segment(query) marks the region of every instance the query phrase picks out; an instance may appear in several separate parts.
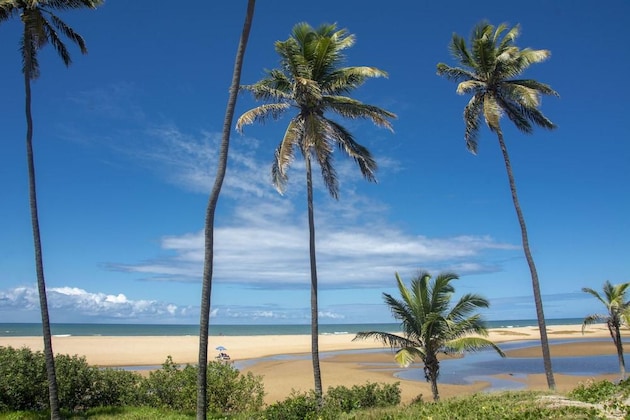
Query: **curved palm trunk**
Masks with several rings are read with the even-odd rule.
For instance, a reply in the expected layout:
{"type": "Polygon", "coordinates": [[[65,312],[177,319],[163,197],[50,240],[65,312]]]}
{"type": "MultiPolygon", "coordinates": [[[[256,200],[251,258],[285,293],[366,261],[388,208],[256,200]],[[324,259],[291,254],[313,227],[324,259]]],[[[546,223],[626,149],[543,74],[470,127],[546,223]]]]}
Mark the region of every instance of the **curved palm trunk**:
{"type": "Polygon", "coordinates": [[[611,337],[612,338],[617,351],[618,360],[620,371],[620,379],[623,380],[625,379],[625,361],[624,357],[623,346],[619,325],[613,325],[608,321],[608,327],[611,337]]]}
{"type": "Polygon", "coordinates": [[[524,217],[521,210],[518,198],[513,174],[507,149],[502,132],[499,128],[496,132],[503,156],[509,181],[510,188],[514,205],[521,230],[523,248],[529,268],[531,274],[533,291],[539,329],[541,338],[541,342],[544,366],[546,377],[549,389],[555,390],[555,381],[553,373],[545,320],[538,276],[532,255],[529,246],[528,236],[524,217]]]}
{"type": "Polygon", "coordinates": [[[310,261],[311,283],[311,329],[312,361],[314,378],[315,394],[321,407],[323,393],[321,377],[318,343],[318,288],[316,258],[314,217],[313,202],[312,173],[310,157],[307,150],[304,154],[306,166],[307,184],[308,220],[309,228],[309,245],[310,261]]]}
{"type": "Polygon", "coordinates": [[[31,79],[30,72],[31,64],[27,61],[31,58],[30,42],[25,42],[25,55],[26,59],[24,75],[25,87],[25,110],[27,125],[26,142],[29,185],[29,199],[34,245],[36,272],[42,322],[45,360],[48,384],[51,419],[61,419],[60,413],[54,356],[52,342],[44,272],[37,202],[34,157],[32,141],[33,133],[33,125],[31,109],[31,79]]]}
{"type": "Polygon", "coordinates": [[[213,267],[213,249],[214,219],[218,200],[226,172],[231,129],[239,87],[243,60],[253,19],[255,4],[255,0],[248,0],[246,16],[237,51],[232,79],[223,127],[217,173],[206,211],[204,236],[205,240],[204,266],[203,275],[200,320],[197,391],[197,419],[205,420],[207,416],[207,375],[208,353],[208,338],[210,311],[213,267]]]}

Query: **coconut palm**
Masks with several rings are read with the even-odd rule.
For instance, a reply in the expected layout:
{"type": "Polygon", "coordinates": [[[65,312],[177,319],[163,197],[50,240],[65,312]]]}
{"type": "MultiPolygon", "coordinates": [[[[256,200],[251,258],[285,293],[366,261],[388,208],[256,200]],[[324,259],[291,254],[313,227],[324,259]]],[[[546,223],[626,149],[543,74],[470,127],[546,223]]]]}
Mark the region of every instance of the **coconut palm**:
{"type": "Polygon", "coordinates": [[[458,82],[457,94],[471,94],[472,97],[464,109],[465,139],[468,151],[477,154],[477,142],[482,116],[491,131],[496,134],[503,156],[514,206],[520,226],[524,253],[530,270],[547,382],[550,389],[555,387],[542,301],[537,271],[530,249],[525,220],[520,206],[509,156],[500,123],[501,117],[505,114],[523,133],[532,133],[533,125],[552,130],[555,126],[539,109],[542,95],[558,95],[550,86],[531,79],[515,79],[520,75],[532,64],[542,62],[550,56],[550,52],[546,50],[519,49],[514,43],[519,34],[519,25],[510,29],[503,23],[496,28],[485,21],[475,27],[472,34],[469,49],[464,39],[457,34],[453,34],[449,50],[462,67],[451,67],[443,63],[437,64],[437,74],[458,82]]]}
{"type": "Polygon", "coordinates": [[[592,314],[587,316],[584,320],[582,326],[582,334],[588,325],[598,322],[605,322],[617,351],[621,380],[625,379],[625,362],[624,358],[623,345],[621,337],[620,327],[625,324],[628,320],[630,308],[630,302],[627,301],[626,293],[630,283],[625,283],[613,285],[607,280],[603,286],[603,296],[596,291],[590,288],[583,288],[582,291],[590,294],[599,300],[606,308],[608,314],[592,314]]]}
{"type": "Polygon", "coordinates": [[[237,50],[223,127],[216,178],[209,199],[206,212],[204,236],[205,240],[204,265],[202,285],[198,363],[197,394],[197,419],[207,419],[207,374],[208,352],[208,338],[211,298],[213,267],[214,221],[217,203],[226,173],[231,129],[240,82],[242,66],[255,10],[255,0],[248,0],[245,19],[237,50]]]}
{"type": "Polygon", "coordinates": [[[32,140],[33,136],[33,123],[31,109],[31,81],[39,76],[40,70],[37,54],[47,43],[51,43],[66,66],[71,65],[71,57],[60,35],[65,36],[80,48],[81,53],[86,54],[87,49],[83,38],[57,16],[53,12],[61,10],[88,8],[93,9],[102,3],[102,0],[0,0],[0,23],[11,18],[19,15],[23,25],[23,30],[20,46],[22,58],[25,89],[25,107],[27,127],[26,140],[29,187],[29,198],[34,244],[36,271],[43,331],[44,349],[49,389],[51,418],[60,418],[56,378],[44,273],[36,191],[36,183],[32,140]]]}
{"type": "Polygon", "coordinates": [[[379,331],[359,332],[353,340],[376,339],[393,348],[398,349],[395,355],[396,362],[405,367],[409,366],[417,357],[423,362],[426,381],[430,382],[434,401],[439,400],[438,385],[440,362],[438,358],[439,353],[449,354],[491,348],[504,358],[504,353],[491,341],[485,338],[487,330],[479,313],[472,313],[479,308],[486,308],[490,305],[485,298],[476,294],[465,294],[454,305],[450,306],[452,296],[456,289],[449,283],[459,277],[453,273],[441,273],[432,282],[430,274],[424,271],[412,279],[410,288],[407,288],[397,272],[396,279],[401,299],[397,299],[387,293],[383,293],[385,302],[390,308],[395,319],[401,321],[402,335],[379,331]]]}
{"type": "Polygon", "coordinates": [[[370,119],[375,125],[392,129],[389,119],[395,118],[394,114],[378,107],[362,103],[345,95],[362,85],[368,78],[386,76],[385,72],[373,67],[340,67],[345,57],[343,51],[354,44],[356,38],[344,29],[339,29],[333,24],[325,24],[315,29],[303,22],[294,26],[291,37],[284,41],[276,41],[275,48],[281,59],[281,67],[267,72],[266,77],[254,84],[241,87],[252,92],[255,99],[269,102],[243,113],[237,122],[237,129],[242,131],[244,125],[264,121],[270,117],[277,118],[290,109],[296,110],[276,150],[271,172],[273,182],[279,192],[283,192],[288,180],[287,172],[297,149],[305,160],[308,211],[311,287],[311,324],[313,369],[316,395],[321,399],[322,391],[318,346],[318,325],[317,278],[312,177],[312,159],[319,164],[324,183],[333,198],[338,198],[338,181],[333,162],[333,152],[336,146],[344,153],[354,159],[365,179],[375,181],[374,173],[377,165],[367,148],[356,142],[352,134],[339,123],[328,117],[328,113],[351,119],[370,119]]]}

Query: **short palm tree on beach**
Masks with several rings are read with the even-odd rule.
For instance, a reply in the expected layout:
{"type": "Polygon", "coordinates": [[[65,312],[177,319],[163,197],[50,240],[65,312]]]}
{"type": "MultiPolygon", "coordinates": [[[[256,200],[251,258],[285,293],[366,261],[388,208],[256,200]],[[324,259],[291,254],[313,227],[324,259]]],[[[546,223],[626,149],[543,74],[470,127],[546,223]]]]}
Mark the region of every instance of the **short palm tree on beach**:
{"type": "Polygon", "coordinates": [[[401,321],[402,335],[377,331],[359,332],[353,340],[376,339],[397,350],[394,361],[407,368],[417,357],[423,362],[426,381],[430,382],[434,401],[439,401],[439,396],[437,383],[439,376],[440,363],[438,353],[450,354],[491,348],[504,358],[505,356],[501,349],[491,341],[485,338],[488,333],[480,314],[472,313],[479,308],[488,308],[489,302],[483,297],[476,294],[465,294],[454,305],[450,306],[452,296],[456,289],[449,283],[459,277],[453,273],[441,273],[432,282],[430,274],[424,271],[412,279],[410,288],[406,287],[399,275],[396,273],[397,284],[402,298],[397,299],[387,293],[383,293],[385,302],[390,308],[395,319],[401,321]]]}
{"type": "Polygon", "coordinates": [[[555,387],[538,274],[529,245],[529,240],[524,216],[518,199],[515,181],[509,156],[500,121],[504,114],[523,133],[532,133],[535,125],[549,130],[557,127],[539,110],[542,95],[559,96],[550,86],[531,79],[516,79],[532,64],[542,62],[550,56],[550,52],[546,50],[520,49],[514,43],[520,32],[518,25],[510,29],[504,24],[495,27],[486,22],[482,22],[473,29],[469,49],[461,35],[453,34],[449,51],[462,67],[452,67],[442,63],[437,64],[437,74],[458,82],[457,93],[473,95],[464,109],[465,140],[468,151],[477,154],[477,142],[482,119],[491,131],[496,134],[503,157],[513,202],[520,228],[523,249],[530,272],[541,342],[544,366],[548,385],[551,390],[555,387]]]}
{"type": "Polygon", "coordinates": [[[23,26],[22,36],[19,44],[21,53],[25,92],[26,140],[29,198],[34,246],[35,264],[43,331],[44,351],[48,383],[51,418],[60,418],[59,402],[47,300],[37,200],[33,138],[33,130],[31,82],[39,77],[40,71],[38,53],[47,43],[52,45],[66,66],[70,65],[72,61],[68,50],[62,39],[63,35],[78,46],[82,54],[88,53],[84,39],[56,15],[55,12],[76,9],[93,9],[102,4],[102,0],[0,0],[0,23],[19,15],[23,26]]]}
{"type": "Polygon", "coordinates": [[[626,294],[629,287],[630,283],[625,283],[613,285],[607,280],[603,286],[603,296],[596,291],[590,288],[583,288],[582,291],[591,295],[598,299],[606,308],[608,314],[592,314],[587,316],[584,320],[582,326],[582,332],[583,334],[587,326],[594,323],[605,322],[617,351],[621,380],[625,379],[625,365],[623,345],[620,329],[622,325],[627,324],[630,317],[630,304],[627,300],[626,294]]]}
{"type": "Polygon", "coordinates": [[[280,57],[281,67],[267,72],[267,77],[252,85],[242,86],[244,90],[251,91],[256,99],[270,102],[245,112],[237,121],[237,130],[242,130],[244,125],[279,117],[290,109],[295,112],[276,150],[271,173],[273,182],[279,192],[283,192],[288,180],[288,171],[297,151],[304,159],[306,172],[311,290],[311,323],[312,353],[315,392],[321,403],[322,389],[318,344],[318,284],[315,245],[315,234],[313,196],[312,159],[319,165],[324,183],[332,197],[338,198],[339,186],[333,159],[335,149],[354,159],[366,181],[375,181],[376,162],[367,148],[356,142],[352,134],[343,126],[331,118],[331,114],[348,119],[368,119],[378,126],[391,129],[390,120],[396,116],[385,110],[345,96],[360,86],[369,78],[387,76],[385,72],[373,67],[343,67],[344,56],[343,51],[354,44],[356,38],[344,29],[339,29],[333,24],[324,24],[315,29],[306,23],[300,23],[294,26],[291,37],[285,41],[276,41],[275,48],[280,57]]]}

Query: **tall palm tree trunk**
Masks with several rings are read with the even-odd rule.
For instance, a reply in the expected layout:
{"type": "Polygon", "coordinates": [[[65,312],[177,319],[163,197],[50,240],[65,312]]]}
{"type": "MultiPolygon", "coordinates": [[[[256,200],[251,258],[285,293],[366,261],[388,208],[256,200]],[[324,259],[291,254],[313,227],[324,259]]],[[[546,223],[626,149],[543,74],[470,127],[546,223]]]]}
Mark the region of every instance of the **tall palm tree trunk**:
{"type": "Polygon", "coordinates": [[[232,79],[223,127],[217,173],[206,211],[204,236],[205,240],[204,266],[203,275],[200,320],[197,391],[197,420],[203,420],[207,419],[207,375],[208,353],[208,339],[213,269],[213,261],[214,221],[217,203],[227,168],[227,162],[231,129],[240,82],[243,60],[253,19],[255,4],[255,0],[248,0],[246,15],[237,51],[232,79]]]}
{"type": "Polygon", "coordinates": [[[515,182],[507,149],[501,129],[496,130],[499,143],[503,156],[509,181],[509,184],[514,205],[521,231],[523,249],[529,268],[531,274],[533,291],[538,323],[541,339],[542,352],[545,372],[549,389],[555,390],[555,381],[553,373],[545,320],[538,276],[536,268],[529,246],[528,236],[524,217],[521,210],[517,194],[515,182]]]}
{"type": "MultiPolygon", "coordinates": [[[[26,140],[29,187],[29,198],[34,246],[37,282],[39,295],[43,334],[45,362],[48,382],[49,398],[51,419],[61,419],[60,413],[54,357],[52,342],[44,272],[36,192],[36,181],[33,146],[32,142],[33,134],[33,124],[31,108],[31,84],[30,63],[25,63],[24,79],[25,85],[25,110],[27,126],[26,140]]],[[[26,57],[31,57],[31,52],[27,50],[26,57]]],[[[30,42],[26,42],[26,49],[30,46],[30,42]]]]}
{"type": "Polygon", "coordinates": [[[609,321],[608,326],[609,331],[614,343],[617,352],[618,360],[620,371],[620,379],[623,380],[625,379],[625,361],[624,356],[623,345],[620,330],[618,325],[612,325],[609,321]]]}
{"type": "Polygon", "coordinates": [[[312,361],[314,377],[314,384],[316,396],[318,400],[318,404],[321,406],[323,393],[320,367],[318,341],[318,285],[316,259],[315,236],[313,201],[312,172],[310,156],[307,150],[304,153],[306,167],[307,185],[308,221],[309,227],[309,247],[310,261],[311,283],[311,333],[312,355],[312,361]]]}

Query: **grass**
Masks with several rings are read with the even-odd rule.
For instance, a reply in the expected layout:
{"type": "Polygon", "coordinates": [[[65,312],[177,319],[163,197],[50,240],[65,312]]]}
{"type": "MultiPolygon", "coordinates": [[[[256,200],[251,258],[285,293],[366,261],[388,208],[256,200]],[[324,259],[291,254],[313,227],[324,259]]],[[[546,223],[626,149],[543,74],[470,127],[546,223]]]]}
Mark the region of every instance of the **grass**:
{"type": "MultiPolygon", "coordinates": [[[[571,399],[561,395],[546,392],[518,391],[499,393],[480,393],[469,396],[449,398],[436,403],[419,401],[411,404],[393,407],[364,410],[356,410],[348,414],[338,413],[315,417],[324,420],[410,420],[414,419],[449,420],[467,419],[480,420],[511,419],[515,420],[538,419],[571,419],[579,420],[586,419],[629,418],[627,406],[618,407],[614,410],[606,409],[606,404],[596,405],[576,400],[584,400],[584,393],[568,394],[571,399]]],[[[125,407],[121,408],[104,408],[92,409],[80,415],[68,415],[63,418],[99,420],[110,419],[137,420],[146,419],[179,420],[196,418],[194,413],[179,413],[174,411],[144,407],[125,407]]],[[[13,412],[0,414],[0,420],[36,420],[49,418],[48,413],[13,412]]],[[[610,398],[609,387],[597,382],[591,390],[595,393],[588,393],[587,399],[598,396],[597,400],[610,398]]],[[[243,420],[266,419],[263,412],[217,417],[222,419],[243,420]]]]}

